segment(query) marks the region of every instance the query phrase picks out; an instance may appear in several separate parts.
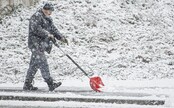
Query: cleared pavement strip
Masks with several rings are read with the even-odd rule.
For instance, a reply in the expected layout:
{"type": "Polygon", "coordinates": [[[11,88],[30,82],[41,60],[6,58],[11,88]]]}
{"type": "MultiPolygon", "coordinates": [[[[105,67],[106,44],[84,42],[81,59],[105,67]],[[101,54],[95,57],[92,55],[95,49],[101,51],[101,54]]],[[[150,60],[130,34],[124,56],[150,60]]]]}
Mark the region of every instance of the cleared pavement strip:
{"type": "Polygon", "coordinates": [[[70,90],[66,89],[62,90],[57,90],[53,92],[49,92],[48,90],[42,89],[41,89],[37,91],[23,91],[20,87],[19,89],[9,88],[3,89],[5,88],[0,88],[0,91],[6,95],[0,94],[0,100],[11,100],[30,101],[49,101],[47,102],[56,101],[64,101],[69,102],[67,101],[82,102],[87,102],[104,103],[108,103],[125,104],[129,104],[148,105],[163,105],[165,104],[165,100],[159,98],[162,96],[155,96],[158,98],[152,99],[142,99],[145,97],[149,97],[153,96],[151,94],[141,93],[135,93],[117,92],[105,92],[99,93],[87,90],[70,90]],[[70,94],[76,95],[72,97],[71,96],[63,95],[64,96],[59,95],[59,93],[64,94],[70,94]],[[34,94],[42,94],[38,96],[37,96],[34,94]],[[116,98],[120,96],[125,98],[116,98]],[[20,93],[24,94],[26,95],[20,95],[20,93]],[[50,97],[50,95],[53,95],[53,97],[50,97]],[[43,96],[46,95],[48,96],[43,96]],[[77,94],[77,98],[76,96],[77,94]],[[28,94],[30,95],[27,95],[28,94]],[[104,98],[105,97],[107,98],[104,98]],[[112,98],[109,98],[110,97],[112,98]]]}
{"type": "Polygon", "coordinates": [[[109,103],[124,104],[131,104],[146,105],[164,105],[165,103],[165,101],[163,100],[145,100],[129,99],[107,99],[100,97],[102,98],[97,98],[93,97],[95,98],[78,97],[43,97],[27,96],[7,95],[0,95],[0,100],[13,100],[28,101],[45,101],[49,102],[58,101],[67,101],[65,102],[69,101],[82,102],[88,102],[103,103],[109,103]]]}

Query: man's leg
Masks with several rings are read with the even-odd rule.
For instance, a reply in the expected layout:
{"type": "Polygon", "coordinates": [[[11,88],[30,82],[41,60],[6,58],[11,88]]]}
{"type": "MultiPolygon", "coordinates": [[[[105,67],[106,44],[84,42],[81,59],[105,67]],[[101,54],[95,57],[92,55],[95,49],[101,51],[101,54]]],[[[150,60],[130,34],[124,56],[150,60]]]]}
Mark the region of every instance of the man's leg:
{"type": "Polygon", "coordinates": [[[36,52],[32,52],[31,58],[28,71],[27,72],[26,78],[25,81],[23,88],[25,90],[37,90],[38,88],[37,87],[33,87],[32,82],[34,78],[34,76],[36,73],[38,69],[37,58],[36,59],[37,54],[34,53],[36,52]]]}
{"type": "Polygon", "coordinates": [[[48,63],[45,55],[44,52],[41,52],[40,58],[41,56],[39,63],[39,67],[41,71],[42,76],[47,84],[49,88],[49,91],[53,91],[53,90],[61,85],[61,82],[55,83],[54,84],[52,77],[50,75],[48,63]]]}

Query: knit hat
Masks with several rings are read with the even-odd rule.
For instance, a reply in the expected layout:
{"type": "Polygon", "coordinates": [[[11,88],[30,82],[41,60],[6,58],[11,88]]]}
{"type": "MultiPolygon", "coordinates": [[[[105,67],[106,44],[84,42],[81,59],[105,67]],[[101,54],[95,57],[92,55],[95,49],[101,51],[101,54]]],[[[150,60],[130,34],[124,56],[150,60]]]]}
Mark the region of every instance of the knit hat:
{"type": "Polygon", "coordinates": [[[54,7],[53,4],[49,3],[45,3],[45,6],[44,4],[43,9],[48,10],[54,11],[54,7]]]}

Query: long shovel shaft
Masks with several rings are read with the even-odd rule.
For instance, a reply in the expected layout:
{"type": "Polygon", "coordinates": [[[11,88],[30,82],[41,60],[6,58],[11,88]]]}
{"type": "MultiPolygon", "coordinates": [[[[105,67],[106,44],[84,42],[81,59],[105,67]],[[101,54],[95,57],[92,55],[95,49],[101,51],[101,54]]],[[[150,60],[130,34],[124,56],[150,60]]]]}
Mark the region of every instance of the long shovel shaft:
{"type": "Polygon", "coordinates": [[[88,74],[75,62],[72,58],[61,49],[57,43],[54,43],[56,47],[58,47],[62,52],[64,54],[77,66],[85,75],[89,78],[88,74]]]}
{"type": "Polygon", "coordinates": [[[56,42],[56,40],[53,41],[53,42],[55,46],[59,48],[63,54],[64,54],[78,67],[90,80],[90,85],[93,90],[97,92],[101,92],[101,90],[98,90],[101,88],[101,84],[103,87],[104,85],[100,77],[94,77],[90,78],[88,74],[74,61],[71,57],[62,50],[56,42]]]}
{"type": "Polygon", "coordinates": [[[75,62],[67,53],[66,55],[78,68],[89,78],[88,74],[75,62]]]}

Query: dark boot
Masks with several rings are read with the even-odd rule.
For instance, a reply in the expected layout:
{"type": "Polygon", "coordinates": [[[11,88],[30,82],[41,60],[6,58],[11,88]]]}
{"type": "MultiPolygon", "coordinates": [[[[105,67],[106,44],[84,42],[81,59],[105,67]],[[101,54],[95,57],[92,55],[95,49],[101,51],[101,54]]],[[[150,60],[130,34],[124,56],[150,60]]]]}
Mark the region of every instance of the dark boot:
{"type": "Polygon", "coordinates": [[[33,86],[31,83],[32,83],[32,81],[28,79],[26,79],[23,87],[23,90],[27,90],[32,91],[38,90],[38,88],[33,86]]]}
{"type": "Polygon", "coordinates": [[[54,83],[52,78],[51,78],[47,80],[46,81],[49,88],[49,91],[53,91],[54,90],[62,84],[61,82],[54,83]]]}

